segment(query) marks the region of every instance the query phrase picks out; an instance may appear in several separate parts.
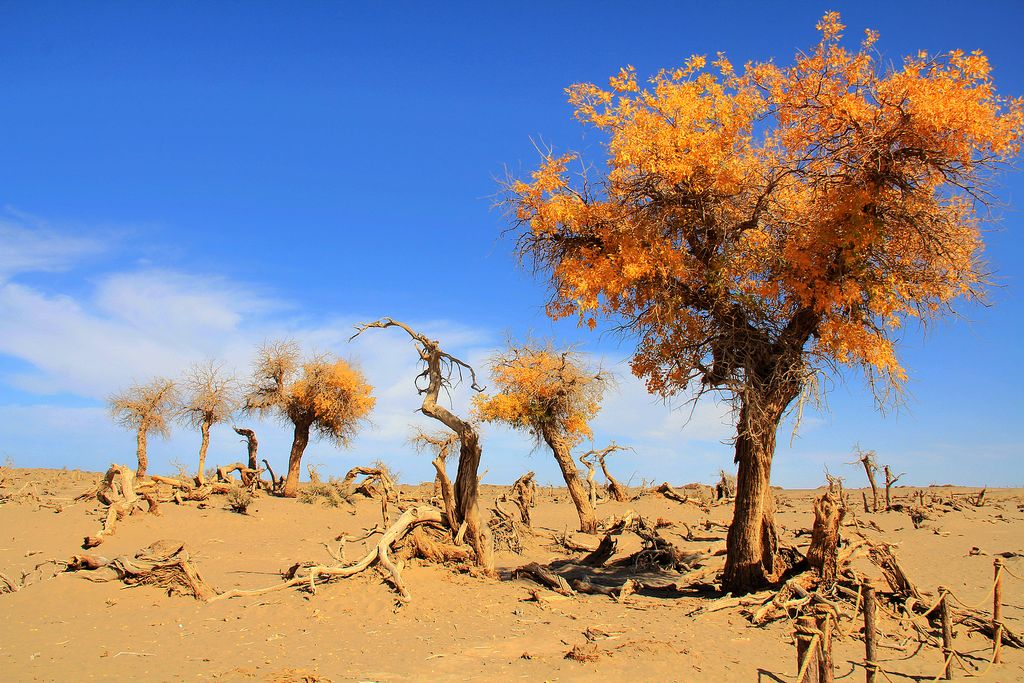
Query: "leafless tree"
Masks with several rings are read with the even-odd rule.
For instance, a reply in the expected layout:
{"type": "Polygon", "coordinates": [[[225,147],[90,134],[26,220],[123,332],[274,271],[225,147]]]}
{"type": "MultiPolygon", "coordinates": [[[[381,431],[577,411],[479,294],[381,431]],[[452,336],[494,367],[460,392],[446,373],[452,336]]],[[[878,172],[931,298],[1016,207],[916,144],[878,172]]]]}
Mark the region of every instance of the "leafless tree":
{"type": "Polygon", "coordinates": [[[204,477],[206,457],[210,439],[210,428],[215,424],[227,421],[238,406],[237,385],[235,378],[224,372],[222,364],[210,360],[190,366],[181,383],[183,396],[178,412],[178,418],[189,427],[200,430],[201,436],[197,478],[197,483],[201,485],[205,482],[204,477]]]}

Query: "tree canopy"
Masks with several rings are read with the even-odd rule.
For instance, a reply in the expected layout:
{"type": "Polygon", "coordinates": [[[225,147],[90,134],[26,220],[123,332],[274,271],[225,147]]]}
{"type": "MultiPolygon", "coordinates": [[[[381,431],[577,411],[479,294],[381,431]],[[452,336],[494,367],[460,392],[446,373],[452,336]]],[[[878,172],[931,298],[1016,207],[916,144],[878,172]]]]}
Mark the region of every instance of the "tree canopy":
{"type": "Polygon", "coordinates": [[[557,352],[551,345],[528,344],[522,345],[511,344],[508,349],[495,355],[491,360],[491,374],[498,391],[492,394],[481,394],[474,397],[474,411],[482,420],[503,422],[515,428],[525,429],[539,441],[543,439],[545,430],[551,430],[569,438],[573,444],[592,435],[589,423],[599,410],[608,377],[604,373],[588,366],[581,354],[570,351],[557,352]]]}
{"type": "Polygon", "coordinates": [[[958,298],[978,298],[985,280],[977,209],[989,199],[985,189],[990,172],[1019,153],[1024,113],[1021,101],[996,95],[987,58],[979,52],[911,55],[898,67],[887,67],[874,51],[878,35],[869,30],[857,52],[842,46],[839,15],[829,12],[819,23],[821,42],[786,68],[771,62],[749,63],[738,72],[721,53],[710,63],[696,55],[679,68],[659,72],[642,88],[632,67],[625,68],[605,87],[578,83],[567,90],[578,120],[607,134],[607,169],[596,178],[570,176],[569,167],[579,155],[549,153],[530,180],[509,183],[509,201],[519,224],[521,253],[550,274],[554,292],[547,310],[555,319],[574,314],[593,328],[601,316],[613,316],[640,340],[631,368],[655,393],[672,394],[698,380],[701,386],[742,392],[770,357],[787,356],[786,371],[802,382],[808,371],[836,364],[862,367],[881,388],[899,386],[907,378],[894,350],[893,335],[908,319],[935,317],[958,298]]]}

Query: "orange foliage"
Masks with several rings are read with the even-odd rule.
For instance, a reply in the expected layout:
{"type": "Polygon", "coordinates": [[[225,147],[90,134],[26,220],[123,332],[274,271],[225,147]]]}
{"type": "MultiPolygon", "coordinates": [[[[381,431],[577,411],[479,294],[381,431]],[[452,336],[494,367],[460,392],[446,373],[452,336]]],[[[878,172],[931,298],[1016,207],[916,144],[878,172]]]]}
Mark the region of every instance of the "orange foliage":
{"type": "MultiPolygon", "coordinates": [[[[977,206],[988,199],[984,189],[992,171],[1019,153],[1024,125],[1024,102],[996,95],[987,58],[979,52],[912,56],[888,70],[873,50],[879,36],[869,30],[858,51],[844,48],[839,14],[829,12],[819,23],[820,43],[785,67],[770,62],[748,63],[738,72],[722,54],[710,63],[696,55],[678,69],[660,71],[641,89],[631,66],[612,77],[608,88],[578,83],[567,90],[578,120],[607,134],[607,169],[600,179],[574,179],[568,170],[577,155],[549,153],[529,180],[509,183],[509,203],[519,224],[522,254],[550,272],[554,292],[547,311],[554,319],[572,315],[592,328],[597,317],[614,317],[641,338],[631,366],[653,391],[668,395],[699,379],[703,386],[739,391],[835,363],[863,367],[871,379],[899,387],[906,377],[894,350],[893,333],[909,318],[931,319],[956,300],[978,297],[984,282],[977,206]]],[[[498,415],[522,414],[525,396],[512,391],[493,407],[498,415]]]]}
{"type": "Polygon", "coordinates": [[[263,413],[272,412],[296,425],[310,425],[323,437],[343,446],[354,436],[362,422],[366,421],[376,402],[372,394],[373,387],[366,382],[362,373],[345,361],[325,354],[300,362],[299,349],[294,342],[284,341],[268,344],[260,348],[255,366],[254,380],[246,397],[246,410],[263,413]]]}
{"type": "Polygon", "coordinates": [[[580,355],[569,351],[559,353],[548,346],[527,345],[521,346],[511,345],[509,349],[493,357],[491,361],[492,378],[499,391],[493,395],[481,394],[474,397],[473,409],[476,416],[485,421],[503,422],[515,428],[526,429],[539,439],[543,439],[546,430],[567,438],[574,444],[591,435],[589,422],[598,411],[607,379],[604,374],[587,367],[580,355]]]}

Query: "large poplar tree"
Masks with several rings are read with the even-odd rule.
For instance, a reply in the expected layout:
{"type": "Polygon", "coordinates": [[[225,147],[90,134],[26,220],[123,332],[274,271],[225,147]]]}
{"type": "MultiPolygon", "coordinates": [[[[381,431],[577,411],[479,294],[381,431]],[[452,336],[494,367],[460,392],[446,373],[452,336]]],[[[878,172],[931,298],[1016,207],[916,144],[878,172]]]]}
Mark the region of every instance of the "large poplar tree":
{"type": "Polygon", "coordinates": [[[780,420],[817,374],[847,367],[862,368],[882,401],[900,388],[907,376],[896,356],[893,337],[905,322],[943,315],[958,301],[978,299],[985,283],[979,213],[989,197],[985,189],[992,172],[1020,152],[1023,102],[996,95],[988,60],[979,52],[912,55],[895,66],[876,54],[877,35],[869,30],[858,51],[843,47],[839,15],[829,12],[818,25],[822,40],[787,66],[754,62],[737,71],[722,54],[710,64],[697,55],[677,69],[663,70],[642,87],[632,67],[623,69],[606,88],[584,83],[567,89],[578,120],[605,135],[608,166],[589,177],[569,173],[579,156],[549,153],[531,179],[507,184],[521,252],[553,285],[548,314],[555,318],[575,315],[589,327],[607,319],[638,340],[631,368],[657,394],[718,391],[736,402],[737,493],[723,584],[728,591],[750,591],[777,579],[785,567],[778,550],[769,477],[780,420]]]}

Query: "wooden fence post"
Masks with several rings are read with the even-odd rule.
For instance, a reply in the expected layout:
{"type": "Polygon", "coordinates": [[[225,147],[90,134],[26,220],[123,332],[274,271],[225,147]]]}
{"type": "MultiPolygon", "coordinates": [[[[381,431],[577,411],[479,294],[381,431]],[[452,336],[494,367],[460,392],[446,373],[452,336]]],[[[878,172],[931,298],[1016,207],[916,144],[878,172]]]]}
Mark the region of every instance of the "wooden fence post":
{"type": "Polygon", "coordinates": [[[940,611],[942,631],[943,648],[942,646],[943,661],[946,662],[944,672],[944,677],[947,681],[952,679],[952,662],[948,660],[952,652],[952,628],[946,587],[940,585],[938,588],[941,596],[940,603],[940,611]]]}
{"type": "Polygon", "coordinates": [[[1003,629],[1002,620],[1002,606],[1001,573],[1003,562],[1001,558],[994,558],[994,572],[993,611],[992,619],[993,623],[993,663],[1001,663],[1001,642],[1003,629]]]}
{"type": "Polygon", "coordinates": [[[802,616],[797,619],[796,628],[794,635],[797,647],[798,669],[797,683],[821,683],[820,674],[820,661],[819,650],[821,642],[814,616],[802,616]]]}
{"type": "Polygon", "coordinates": [[[816,617],[816,626],[821,634],[820,639],[819,678],[820,683],[834,683],[834,668],[832,654],[831,622],[832,616],[827,608],[820,611],[816,617]]]}
{"type": "Polygon", "coordinates": [[[876,598],[875,587],[870,579],[864,582],[864,626],[866,683],[875,683],[876,663],[876,629],[875,622],[876,598]]]}

